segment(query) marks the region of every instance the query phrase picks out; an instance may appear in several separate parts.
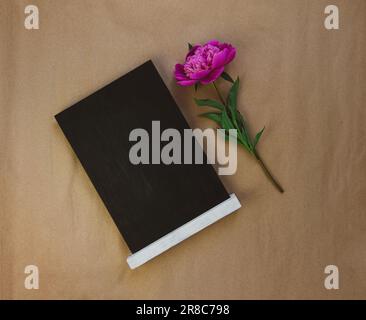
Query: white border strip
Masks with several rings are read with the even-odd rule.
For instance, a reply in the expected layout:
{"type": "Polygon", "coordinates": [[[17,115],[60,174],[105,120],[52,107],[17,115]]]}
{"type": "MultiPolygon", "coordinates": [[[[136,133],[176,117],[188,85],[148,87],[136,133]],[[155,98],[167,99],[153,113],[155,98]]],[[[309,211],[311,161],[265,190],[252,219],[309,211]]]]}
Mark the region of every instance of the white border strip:
{"type": "Polygon", "coordinates": [[[138,267],[186,239],[210,225],[228,215],[241,207],[241,205],[235,194],[231,194],[229,199],[226,200],[205,212],[199,216],[181,226],[173,231],[169,233],[128,257],[127,262],[130,268],[134,269],[138,267]]]}

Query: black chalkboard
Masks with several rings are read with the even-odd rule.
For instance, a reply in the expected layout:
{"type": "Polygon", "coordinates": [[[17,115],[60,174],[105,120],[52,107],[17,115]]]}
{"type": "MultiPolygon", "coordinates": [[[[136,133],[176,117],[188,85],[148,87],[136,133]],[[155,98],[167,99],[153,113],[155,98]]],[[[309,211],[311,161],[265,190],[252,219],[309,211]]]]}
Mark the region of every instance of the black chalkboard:
{"type": "Polygon", "coordinates": [[[213,168],[210,164],[155,164],[133,165],[129,159],[129,150],[136,142],[129,142],[129,133],[136,128],[143,128],[150,132],[154,120],[160,121],[161,131],[167,128],[175,128],[181,132],[189,127],[173,98],[158,73],[152,62],[148,61],[142,65],[56,115],[56,119],[91,180],[131,251],[136,252],[175,229],[229,198],[228,194],[213,168]]]}

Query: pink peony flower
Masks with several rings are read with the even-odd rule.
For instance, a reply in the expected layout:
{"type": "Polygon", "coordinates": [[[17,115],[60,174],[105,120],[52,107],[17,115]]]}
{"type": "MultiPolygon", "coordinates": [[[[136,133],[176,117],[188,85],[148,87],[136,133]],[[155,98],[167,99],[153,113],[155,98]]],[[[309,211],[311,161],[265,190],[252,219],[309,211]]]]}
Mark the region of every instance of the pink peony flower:
{"type": "Polygon", "coordinates": [[[224,67],[233,60],[236,54],[236,50],[232,45],[225,43],[221,43],[216,40],[212,40],[203,45],[196,45],[191,48],[186,57],[184,64],[175,64],[175,76],[178,84],[184,86],[194,85],[199,82],[202,84],[208,84],[216,80],[224,71],[224,67]]]}

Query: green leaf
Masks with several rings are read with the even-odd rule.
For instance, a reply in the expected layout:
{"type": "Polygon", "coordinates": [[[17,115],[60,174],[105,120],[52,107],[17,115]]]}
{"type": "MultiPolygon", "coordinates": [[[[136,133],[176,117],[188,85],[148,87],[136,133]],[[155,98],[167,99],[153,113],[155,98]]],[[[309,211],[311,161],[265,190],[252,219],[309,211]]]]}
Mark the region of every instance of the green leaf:
{"type": "MultiPolygon", "coordinates": [[[[230,119],[226,111],[223,111],[221,114],[221,126],[224,130],[225,128],[225,140],[228,140],[230,135],[229,130],[232,129],[236,129],[230,119]]],[[[237,138],[238,140],[238,137],[237,138]]]]}
{"type": "Polygon", "coordinates": [[[229,132],[225,130],[233,129],[236,129],[237,131],[237,142],[242,145],[250,152],[251,152],[251,148],[250,145],[247,140],[247,137],[241,133],[239,129],[235,127],[233,123],[225,111],[223,112],[222,113],[222,119],[221,124],[223,129],[224,127],[225,131],[225,136],[227,140],[229,136],[229,132]]]}
{"type": "Polygon", "coordinates": [[[193,47],[194,46],[190,43],[188,43],[188,48],[190,51],[193,47]]]}
{"type": "Polygon", "coordinates": [[[235,114],[237,109],[237,99],[239,84],[239,78],[237,78],[233,84],[229,92],[228,96],[228,100],[227,102],[232,114],[235,114]]]}
{"type": "Polygon", "coordinates": [[[208,106],[221,110],[221,111],[225,109],[223,105],[219,102],[215,100],[209,99],[199,99],[195,98],[194,100],[197,105],[201,107],[204,106],[208,106]]]}
{"type": "Polygon", "coordinates": [[[206,112],[208,113],[203,113],[199,115],[199,116],[207,118],[214,121],[215,122],[221,126],[221,113],[219,112],[206,112]]]}
{"type": "Polygon", "coordinates": [[[199,87],[199,83],[195,83],[194,85],[194,89],[196,93],[199,87]]]}
{"type": "Polygon", "coordinates": [[[227,104],[231,118],[236,127],[238,127],[237,122],[237,99],[239,84],[239,78],[237,78],[230,89],[228,95],[227,100],[227,104]]]}
{"type": "Polygon", "coordinates": [[[237,136],[238,134],[238,142],[244,146],[251,154],[253,150],[248,133],[247,132],[246,125],[243,117],[239,111],[237,109],[236,111],[236,117],[238,121],[238,128],[237,126],[238,131],[237,136]]]}
{"type": "Polygon", "coordinates": [[[237,118],[239,122],[239,123],[244,129],[245,125],[245,121],[244,118],[240,112],[239,111],[238,109],[237,112],[237,118]]]}
{"type": "Polygon", "coordinates": [[[230,75],[226,72],[223,72],[221,75],[221,77],[227,81],[232,82],[230,83],[234,83],[234,81],[230,75]]]}
{"type": "Polygon", "coordinates": [[[255,148],[260,139],[265,128],[264,126],[262,129],[262,130],[259,131],[256,135],[254,140],[253,147],[255,148]]]}
{"type": "Polygon", "coordinates": [[[231,129],[235,129],[234,125],[233,124],[227,114],[226,111],[223,111],[222,114],[222,125],[223,129],[227,130],[231,129]]]}
{"type": "Polygon", "coordinates": [[[244,143],[243,144],[247,149],[249,152],[253,153],[253,148],[250,137],[247,130],[246,125],[246,123],[243,116],[242,115],[239,111],[240,110],[236,110],[236,117],[238,121],[240,130],[241,138],[244,143]]]}

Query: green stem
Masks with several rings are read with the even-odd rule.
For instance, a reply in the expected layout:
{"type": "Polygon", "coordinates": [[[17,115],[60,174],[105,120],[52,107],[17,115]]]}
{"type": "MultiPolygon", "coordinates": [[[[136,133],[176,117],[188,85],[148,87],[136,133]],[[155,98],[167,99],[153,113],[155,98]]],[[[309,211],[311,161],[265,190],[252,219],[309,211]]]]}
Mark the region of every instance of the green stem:
{"type": "MultiPolygon", "coordinates": [[[[267,177],[270,181],[280,193],[284,193],[284,189],[282,187],[276,180],[272,175],[268,168],[266,166],[256,150],[254,146],[250,146],[251,148],[250,152],[255,158],[261,167],[267,177]]],[[[244,133],[246,136],[250,144],[252,144],[251,141],[249,134],[246,129],[243,117],[242,116],[238,110],[235,111],[240,115],[240,124],[244,133]]],[[[224,106],[227,111],[228,109],[227,104],[226,104],[224,99],[215,82],[213,82],[213,85],[215,89],[220,100],[224,106]]],[[[238,133],[242,132],[240,131],[237,124],[235,120],[235,125],[238,132],[238,133]]],[[[244,145],[242,141],[240,141],[242,145],[244,145]]],[[[239,140],[241,140],[240,136],[239,135],[239,140]]],[[[234,118],[235,118],[233,114],[232,116],[234,118]]]]}
{"type": "MultiPolygon", "coordinates": [[[[227,105],[227,104],[223,98],[223,97],[214,80],[213,85],[216,91],[219,98],[224,106],[227,113],[231,115],[233,121],[236,128],[237,129],[238,129],[238,125],[234,115],[230,113],[232,112],[231,111],[227,105]]],[[[237,111],[238,113],[240,112],[238,111],[237,111]]],[[[237,131],[240,132],[240,130],[237,131]]]]}
{"type": "Polygon", "coordinates": [[[271,182],[277,189],[280,193],[284,193],[284,189],[282,187],[276,180],[272,175],[271,173],[264,163],[256,150],[254,150],[254,153],[253,153],[257,161],[262,168],[264,172],[271,182]]]}
{"type": "Polygon", "coordinates": [[[216,85],[215,81],[214,80],[213,85],[217,93],[217,96],[218,94],[220,100],[225,107],[226,107],[226,105],[225,101],[222,96],[217,86],[216,85]]]}

